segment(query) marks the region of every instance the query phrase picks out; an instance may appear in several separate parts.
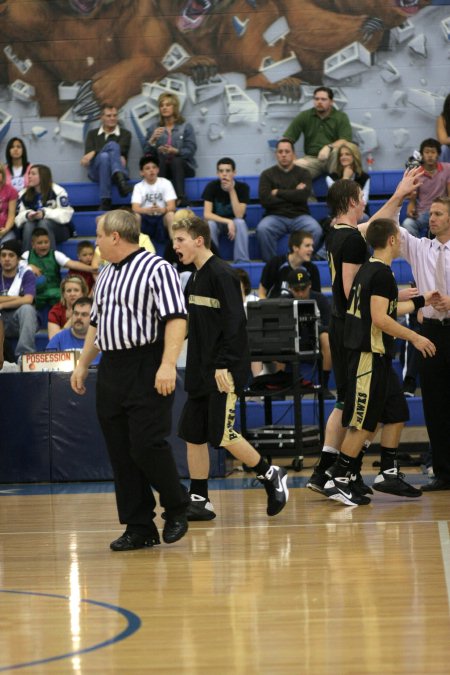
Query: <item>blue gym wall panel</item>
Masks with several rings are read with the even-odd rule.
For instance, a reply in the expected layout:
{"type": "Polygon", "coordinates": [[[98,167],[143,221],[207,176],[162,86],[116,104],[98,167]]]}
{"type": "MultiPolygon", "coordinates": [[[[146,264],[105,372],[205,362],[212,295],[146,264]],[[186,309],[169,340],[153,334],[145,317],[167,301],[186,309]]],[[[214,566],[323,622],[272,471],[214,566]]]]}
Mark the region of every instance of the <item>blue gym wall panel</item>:
{"type": "Polygon", "coordinates": [[[51,414],[50,421],[50,433],[52,441],[52,454],[51,477],[52,482],[111,480],[113,475],[102,433],[97,419],[95,405],[96,378],[97,373],[93,371],[88,374],[86,385],[86,393],[81,396],[76,394],[70,387],[70,373],[51,373],[49,394],[51,414]]]}
{"type": "Polygon", "coordinates": [[[2,395],[2,404],[0,408],[0,483],[19,482],[47,482],[51,480],[50,467],[51,446],[48,421],[49,417],[49,400],[48,396],[49,374],[17,373],[5,373],[0,375],[0,388],[2,395]]]}

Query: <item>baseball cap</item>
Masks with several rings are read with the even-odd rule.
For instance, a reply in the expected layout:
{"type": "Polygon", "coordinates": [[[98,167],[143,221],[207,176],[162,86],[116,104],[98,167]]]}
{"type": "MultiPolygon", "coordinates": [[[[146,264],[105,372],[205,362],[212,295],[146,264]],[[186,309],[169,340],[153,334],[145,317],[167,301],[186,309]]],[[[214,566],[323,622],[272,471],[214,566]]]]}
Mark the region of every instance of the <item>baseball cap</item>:
{"type": "Polygon", "coordinates": [[[287,277],[288,286],[301,288],[303,289],[310,285],[311,285],[311,278],[308,272],[304,267],[301,267],[290,271],[287,277]]]}

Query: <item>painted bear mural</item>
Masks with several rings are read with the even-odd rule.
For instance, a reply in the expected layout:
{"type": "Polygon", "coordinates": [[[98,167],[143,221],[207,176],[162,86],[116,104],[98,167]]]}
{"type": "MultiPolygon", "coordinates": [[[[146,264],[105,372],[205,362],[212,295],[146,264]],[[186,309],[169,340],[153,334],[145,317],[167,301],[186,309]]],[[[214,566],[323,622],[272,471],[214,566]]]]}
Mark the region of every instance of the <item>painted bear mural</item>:
{"type": "Polygon", "coordinates": [[[299,96],[300,79],[313,85],[321,82],[324,59],[354,41],[360,42],[372,52],[378,48],[386,31],[397,26],[429,4],[429,0],[263,0],[5,0],[0,5],[1,37],[0,64],[0,84],[9,84],[19,79],[33,86],[41,116],[58,116],[69,106],[58,98],[59,83],[89,83],[83,89],[84,103],[80,111],[94,117],[101,102],[112,101],[120,107],[132,96],[140,92],[142,81],[158,81],[168,73],[161,61],[173,43],[179,43],[191,57],[178,70],[192,77],[198,85],[215,73],[238,72],[246,75],[247,86],[283,91],[291,96],[299,96]],[[263,61],[278,62],[293,53],[301,64],[301,73],[292,73],[290,77],[274,81],[260,71],[263,61]],[[269,46],[263,34],[280,16],[286,19],[289,31],[284,38],[269,46]]]}

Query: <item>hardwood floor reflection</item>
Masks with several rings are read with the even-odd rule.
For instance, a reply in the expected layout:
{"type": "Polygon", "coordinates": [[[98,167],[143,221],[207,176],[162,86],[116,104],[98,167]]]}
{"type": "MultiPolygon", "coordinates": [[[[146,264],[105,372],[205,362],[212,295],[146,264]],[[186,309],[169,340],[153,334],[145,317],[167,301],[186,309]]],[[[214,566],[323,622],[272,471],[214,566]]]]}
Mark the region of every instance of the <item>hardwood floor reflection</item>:
{"type": "Polygon", "coordinates": [[[449,619],[450,548],[448,544],[448,493],[437,493],[408,501],[377,494],[370,506],[348,509],[301,488],[293,488],[287,509],[276,518],[268,519],[265,513],[265,492],[261,489],[233,489],[210,492],[218,518],[207,523],[192,523],[188,535],[177,544],[125,553],[111,553],[108,543],[122,530],[117,526],[114,494],[1,495],[0,503],[0,672],[21,664],[30,664],[25,672],[49,674],[83,673],[278,674],[339,675],[412,673],[437,675],[450,672],[449,619]]]}

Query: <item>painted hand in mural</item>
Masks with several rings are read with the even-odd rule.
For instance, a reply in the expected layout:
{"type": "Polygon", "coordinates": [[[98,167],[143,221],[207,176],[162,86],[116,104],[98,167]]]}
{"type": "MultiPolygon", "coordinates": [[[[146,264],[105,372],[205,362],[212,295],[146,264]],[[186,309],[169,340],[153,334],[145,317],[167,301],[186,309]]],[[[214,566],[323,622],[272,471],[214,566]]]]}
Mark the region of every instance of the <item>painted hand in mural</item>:
{"type": "Polygon", "coordinates": [[[2,26],[0,50],[0,83],[10,84],[19,78],[34,87],[42,116],[61,114],[70,104],[59,100],[58,87],[61,83],[92,82],[92,93],[97,110],[99,104],[109,101],[120,107],[132,96],[140,92],[142,82],[159,80],[168,74],[162,60],[175,42],[189,55],[177,70],[191,76],[196,85],[206,82],[217,73],[236,72],[246,75],[246,87],[257,87],[280,92],[290,100],[298,100],[300,93],[300,78],[312,84],[321,82],[324,59],[356,40],[372,52],[379,47],[386,30],[402,24],[410,16],[429,4],[431,0],[259,0],[47,0],[5,0],[0,7],[2,26]],[[279,75],[268,76],[267,66],[280,64],[279,75]],[[270,38],[275,23],[281,19],[279,38],[270,38]]]}

